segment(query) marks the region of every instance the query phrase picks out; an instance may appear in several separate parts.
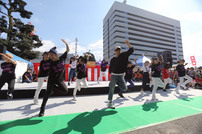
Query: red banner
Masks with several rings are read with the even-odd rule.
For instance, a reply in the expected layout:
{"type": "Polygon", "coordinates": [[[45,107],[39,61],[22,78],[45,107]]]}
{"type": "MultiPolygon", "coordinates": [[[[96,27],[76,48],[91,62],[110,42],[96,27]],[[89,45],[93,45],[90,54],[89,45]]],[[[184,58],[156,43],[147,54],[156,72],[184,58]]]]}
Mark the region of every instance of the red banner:
{"type": "Polygon", "coordinates": [[[196,66],[196,61],[195,56],[190,56],[191,62],[193,66],[196,66]]]}

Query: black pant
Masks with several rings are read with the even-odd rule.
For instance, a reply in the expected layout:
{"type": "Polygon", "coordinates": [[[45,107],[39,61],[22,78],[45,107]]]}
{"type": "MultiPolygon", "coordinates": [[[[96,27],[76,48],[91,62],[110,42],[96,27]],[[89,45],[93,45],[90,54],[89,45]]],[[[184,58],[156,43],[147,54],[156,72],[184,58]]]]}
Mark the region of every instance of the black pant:
{"type": "Polygon", "coordinates": [[[149,73],[148,72],[144,72],[143,75],[142,88],[144,91],[147,87],[147,84],[150,83],[149,73]]]}
{"type": "Polygon", "coordinates": [[[8,83],[8,93],[13,93],[14,91],[15,79],[8,79],[4,77],[0,77],[0,91],[1,89],[4,85],[6,83],[8,83]]]}
{"type": "Polygon", "coordinates": [[[53,83],[49,81],[48,80],[47,89],[47,90],[43,99],[43,101],[41,107],[43,110],[45,108],[48,98],[52,95],[54,91],[55,91],[59,92],[63,94],[67,94],[68,90],[68,89],[64,81],[63,81],[59,83],[53,83]]]}

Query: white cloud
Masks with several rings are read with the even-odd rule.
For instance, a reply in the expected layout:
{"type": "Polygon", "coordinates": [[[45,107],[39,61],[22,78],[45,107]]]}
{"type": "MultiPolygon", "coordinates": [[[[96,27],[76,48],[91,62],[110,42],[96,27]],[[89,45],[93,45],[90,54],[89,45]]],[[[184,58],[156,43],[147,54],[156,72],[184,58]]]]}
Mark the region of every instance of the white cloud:
{"type": "Polygon", "coordinates": [[[201,39],[202,35],[202,31],[192,34],[188,34],[183,36],[183,44],[184,56],[186,60],[186,61],[191,62],[190,60],[190,56],[195,56],[197,64],[197,66],[201,66],[202,64],[202,37],[201,39]]]}
{"type": "Polygon", "coordinates": [[[202,12],[191,12],[186,14],[185,14],[182,16],[181,16],[180,20],[185,21],[193,21],[202,22],[202,12]]]}
{"type": "Polygon", "coordinates": [[[42,42],[43,46],[42,46],[33,50],[42,52],[46,51],[49,51],[50,49],[51,48],[55,46],[56,46],[52,41],[48,40],[42,40],[42,42]]]}
{"type": "MultiPolygon", "coordinates": [[[[91,53],[93,53],[97,61],[102,60],[103,58],[103,40],[101,40],[103,39],[99,40],[94,43],[92,43],[86,46],[82,45],[78,42],[77,45],[77,54],[79,55],[83,55],[83,53],[88,52],[90,50],[91,53]]],[[[55,45],[52,41],[48,40],[42,40],[43,46],[34,50],[38,51],[42,51],[40,52],[49,51],[52,47],[56,46],[59,53],[63,53],[66,49],[65,45],[63,43],[59,45],[55,45]]],[[[75,43],[77,42],[73,41],[69,40],[70,39],[65,39],[69,44],[70,52],[68,53],[75,54],[75,43]]]]}

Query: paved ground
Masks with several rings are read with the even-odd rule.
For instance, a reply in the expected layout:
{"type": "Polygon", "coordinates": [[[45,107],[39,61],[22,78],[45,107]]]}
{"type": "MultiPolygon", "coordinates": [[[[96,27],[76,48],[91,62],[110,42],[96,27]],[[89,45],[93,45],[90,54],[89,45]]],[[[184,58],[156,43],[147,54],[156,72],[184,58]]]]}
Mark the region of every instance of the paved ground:
{"type": "MultiPolygon", "coordinates": [[[[45,115],[47,116],[43,118],[43,122],[50,119],[53,115],[56,121],[61,123],[63,118],[68,118],[68,120],[72,120],[68,124],[72,122],[78,124],[77,117],[81,117],[79,116],[87,113],[86,112],[90,114],[90,120],[85,120],[87,124],[92,120],[96,120],[98,116],[99,117],[98,121],[95,126],[94,125],[96,133],[103,129],[96,128],[106,123],[104,119],[108,119],[110,124],[110,120],[114,123],[113,119],[117,122],[124,123],[126,126],[121,129],[120,126],[125,126],[122,124],[118,127],[114,125],[113,129],[115,133],[121,133],[120,130],[129,131],[129,125],[133,130],[129,133],[146,134],[150,134],[149,131],[156,132],[151,134],[163,134],[167,131],[174,130],[167,134],[179,134],[173,132],[179,129],[181,129],[178,124],[184,123],[186,125],[181,127],[185,127],[188,126],[190,122],[186,118],[187,122],[182,120],[176,123],[176,128],[171,121],[168,125],[149,127],[143,124],[148,123],[140,118],[137,122],[140,121],[138,127],[133,127],[138,125],[135,125],[132,119],[128,121],[123,118],[133,110],[138,113],[133,113],[138,119],[140,115],[142,118],[145,114],[156,117],[159,115],[163,116],[161,120],[152,119],[151,122],[148,122],[149,125],[155,125],[154,122],[158,123],[162,123],[162,120],[168,121],[170,117],[172,120],[186,116],[197,114],[202,112],[202,105],[199,107],[201,100],[193,97],[202,96],[202,91],[194,89],[184,90],[180,90],[180,94],[175,94],[175,89],[172,89],[167,92],[164,92],[160,90],[157,93],[158,101],[151,101],[151,92],[147,91],[143,97],[139,92],[129,93],[125,93],[125,98],[123,99],[117,96],[119,95],[114,95],[114,103],[117,109],[114,111],[105,111],[107,104],[107,95],[80,96],[78,96],[76,102],[72,100],[72,97],[53,97],[49,99],[47,105],[45,115]],[[113,114],[104,118],[99,118],[100,114],[103,116],[103,114],[113,114]],[[180,102],[173,102],[170,100],[175,100],[180,98],[180,102]],[[146,129],[138,129],[139,127],[143,127],[146,129]],[[180,105],[182,109],[177,109],[180,105]],[[169,115],[172,111],[174,114],[169,115]],[[173,112],[174,109],[178,112],[173,112]],[[164,116],[168,118],[163,119],[164,116]],[[134,131],[135,128],[139,130],[134,131]],[[95,114],[94,110],[98,113],[95,114]],[[98,110],[102,110],[100,113],[98,110]],[[162,114],[162,112],[167,114],[162,114]],[[191,105],[193,102],[193,106],[191,105]],[[169,106],[169,108],[166,107],[169,106]]],[[[29,122],[33,119],[34,120],[40,118],[32,118],[37,117],[42,99],[40,99],[39,105],[33,105],[33,99],[17,99],[13,100],[0,100],[0,133],[4,132],[5,126],[8,126],[12,124],[12,127],[20,124],[21,127],[16,127],[12,129],[23,128],[20,120],[18,121],[17,119],[26,119],[22,121],[29,122]]],[[[199,123],[201,124],[200,120],[197,121],[198,118],[194,116],[193,121],[194,119],[195,126],[199,123]]],[[[72,131],[72,133],[78,132],[76,133],[82,132],[75,127],[72,131]]],[[[59,131],[55,131],[55,133],[62,133],[66,129],[62,129],[59,131]]],[[[106,129],[106,133],[111,132],[106,129]]],[[[60,125],[55,128],[59,129],[60,125]]],[[[80,119],[86,119],[85,117],[80,119]]],[[[83,120],[78,120],[81,122],[83,120]]],[[[192,134],[191,132],[187,134],[192,134]]]]}
{"type": "MultiPolygon", "coordinates": [[[[78,96],[76,102],[72,100],[72,97],[64,97],[50,98],[47,103],[47,108],[45,115],[52,115],[65,114],[81,112],[92,111],[96,109],[96,110],[100,110],[106,107],[107,105],[107,95],[96,95],[91,96],[78,96]]],[[[8,100],[4,100],[0,101],[0,121],[19,119],[37,116],[39,112],[40,105],[42,102],[42,98],[39,99],[39,103],[38,105],[34,105],[32,99],[22,99],[8,100]]],[[[139,92],[130,93],[126,93],[124,94],[125,98],[124,99],[120,98],[116,93],[114,96],[114,103],[116,107],[122,107],[138,105],[146,103],[151,103],[151,92],[147,91],[143,97],[139,92]]],[[[180,90],[181,94],[179,95],[175,93],[174,89],[172,89],[167,92],[164,92],[161,90],[158,91],[157,94],[158,101],[163,101],[172,100],[180,98],[185,98],[197,96],[202,96],[202,91],[200,90],[193,89],[187,90],[180,90]]]]}
{"type": "Polygon", "coordinates": [[[197,114],[195,115],[194,115],[178,119],[164,123],[161,123],[157,125],[149,126],[151,127],[146,127],[136,130],[124,133],[125,134],[202,134],[202,126],[201,128],[202,120],[202,114],[197,114]]]}

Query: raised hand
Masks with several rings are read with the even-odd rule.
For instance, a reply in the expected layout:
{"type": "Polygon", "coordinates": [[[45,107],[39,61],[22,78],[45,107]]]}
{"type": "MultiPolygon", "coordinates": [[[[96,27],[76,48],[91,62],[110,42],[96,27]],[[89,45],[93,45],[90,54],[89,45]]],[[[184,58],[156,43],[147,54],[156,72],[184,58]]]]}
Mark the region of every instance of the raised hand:
{"type": "Polygon", "coordinates": [[[66,44],[68,44],[66,40],[62,39],[61,40],[66,44]]]}
{"type": "Polygon", "coordinates": [[[124,42],[128,45],[130,45],[130,44],[129,40],[127,40],[124,42]]]}

